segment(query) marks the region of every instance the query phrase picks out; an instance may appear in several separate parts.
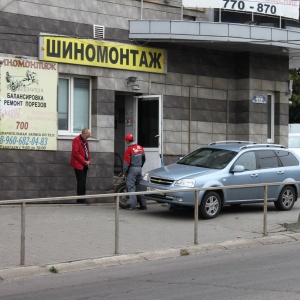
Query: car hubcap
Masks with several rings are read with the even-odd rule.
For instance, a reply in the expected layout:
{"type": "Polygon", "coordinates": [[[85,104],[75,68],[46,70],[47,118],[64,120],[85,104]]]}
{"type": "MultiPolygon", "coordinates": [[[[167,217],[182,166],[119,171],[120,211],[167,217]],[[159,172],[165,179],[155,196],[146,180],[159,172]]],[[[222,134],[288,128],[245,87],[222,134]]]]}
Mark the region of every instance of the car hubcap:
{"type": "Polygon", "coordinates": [[[290,191],[288,190],[284,192],[283,197],[283,201],[282,201],[284,206],[287,207],[289,207],[293,202],[293,193],[290,191]]]}
{"type": "Polygon", "coordinates": [[[219,206],[219,203],[217,198],[212,196],[208,198],[206,204],[206,211],[208,215],[212,216],[216,214],[218,210],[219,206]]]}

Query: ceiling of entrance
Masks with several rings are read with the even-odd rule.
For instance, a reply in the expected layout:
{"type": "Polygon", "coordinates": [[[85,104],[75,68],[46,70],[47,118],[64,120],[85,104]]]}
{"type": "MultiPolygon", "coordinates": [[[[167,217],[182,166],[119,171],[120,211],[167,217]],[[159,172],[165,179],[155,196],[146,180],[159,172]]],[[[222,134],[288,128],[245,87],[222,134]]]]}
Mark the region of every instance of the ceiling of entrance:
{"type": "Polygon", "coordinates": [[[238,52],[253,52],[271,54],[289,57],[289,65],[290,69],[300,67],[300,32],[295,30],[240,24],[216,23],[203,22],[144,20],[131,20],[129,38],[135,41],[144,41],[149,43],[154,42],[168,43],[169,42],[203,48],[223,51],[238,52]]]}

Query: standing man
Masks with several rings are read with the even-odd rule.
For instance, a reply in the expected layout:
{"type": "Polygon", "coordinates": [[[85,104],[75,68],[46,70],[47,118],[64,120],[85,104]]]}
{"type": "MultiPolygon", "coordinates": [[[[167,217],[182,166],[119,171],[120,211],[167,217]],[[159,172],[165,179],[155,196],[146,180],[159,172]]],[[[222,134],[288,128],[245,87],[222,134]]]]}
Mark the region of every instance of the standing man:
{"type": "MultiPolygon", "coordinates": [[[[143,147],[137,144],[134,140],[133,135],[127,134],[124,140],[128,146],[124,154],[123,173],[126,177],[126,184],[128,192],[135,192],[138,190],[138,186],[142,178],[142,168],[146,160],[144,151],[143,147]]],[[[132,210],[142,210],[147,209],[146,203],[144,197],[141,197],[141,205],[142,206],[138,207],[137,198],[135,195],[130,195],[129,198],[130,205],[132,210]]]]}
{"type": "MultiPolygon", "coordinates": [[[[90,156],[89,147],[87,139],[89,138],[91,133],[88,128],[84,128],[81,134],[73,139],[72,146],[72,151],[70,163],[70,166],[74,168],[77,182],[77,195],[86,195],[86,181],[87,173],[90,162],[90,156]]],[[[85,203],[89,204],[86,199],[78,199],[76,203],[85,203]]]]}

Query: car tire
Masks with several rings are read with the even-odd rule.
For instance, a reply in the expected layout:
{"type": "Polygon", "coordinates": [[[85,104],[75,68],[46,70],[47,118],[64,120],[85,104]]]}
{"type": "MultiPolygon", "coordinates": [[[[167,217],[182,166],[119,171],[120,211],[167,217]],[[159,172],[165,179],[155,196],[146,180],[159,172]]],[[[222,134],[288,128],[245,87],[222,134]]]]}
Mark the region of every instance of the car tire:
{"type": "MultiPolygon", "coordinates": [[[[119,197],[119,207],[123,209],[127,209],[130,208],[129,197],[124,195],[119,197]]],[[[126,193],[128,190],[125,182],[121,182],[115,189],[115,193],[126,193]]]]}
{"type": "Polygon", "coordinates": [[[282,190],[280,194],[278,199],[274,204],[277,209],[281,211],[287,211],[291,209],[294,205],[296,198],[296,194],[294,188],[290,186],[285,186],[282,190]]]}
{"type": "Polygon", "coordinates": [[[203,197],[201,201],[200,208],[199,207],[200,217],[202,217],[204,219],[212,219],[216,217],[219,213],[221,209],[221,198],[219,194],[215,192],[211,191],[208,191],[203,197]]]}

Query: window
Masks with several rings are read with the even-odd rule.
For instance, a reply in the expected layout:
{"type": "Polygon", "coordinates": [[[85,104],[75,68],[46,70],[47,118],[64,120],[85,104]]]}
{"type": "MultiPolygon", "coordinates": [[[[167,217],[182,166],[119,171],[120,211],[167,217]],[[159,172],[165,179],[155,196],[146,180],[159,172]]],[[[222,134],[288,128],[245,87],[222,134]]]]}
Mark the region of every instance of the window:
{"type": "Polygon", "coordinates": [[[270,93],[270,94],[267,95],[267,142],[272,143],[274,142],[274,95],[270,93]]]}
{"type": "Polygon", "coordinates": [[[276,150],[277,155],[278,155],[281,162],[284,167],[291,166],[298,166],[299,164],[299,163],[296,157],[290,152],[282,150],[278,150],[277,152],[276,150]]]}
{"type": "Polygon", "coordinates": [[[260,169],[275,168],[279,167],[279,164],[278,159],[274,151],[272,150],[260,150],[256,152],[258,158],[259,164],[260,169]]]}
{"type": "Polygon", "coordinates": [[[187,165],[201,167],[206,168],[221,169],[225,168],[237,153],[236,152],[223,149],[200,148],[200,149],[194,151],[183,158],[177,163],[187,165]]]}
{"type": "Polygon", "coordinates": [[[251,170],[255,170],[256,168],[256,157],[254,151],[250,151],[243,154],[237,159],[234,165],[234,166],[239,165],[245,166],[244,167],[246,171],[251,170]]]}
{"type": "Polygon", "coordinates": [[[79,133],[83,128],[90,127],[90,83],[90,79],[86,78],[64,77],[60,77],[58,85],[58,133],[62,135],[66,135],[70,134],[79,133]]]}

